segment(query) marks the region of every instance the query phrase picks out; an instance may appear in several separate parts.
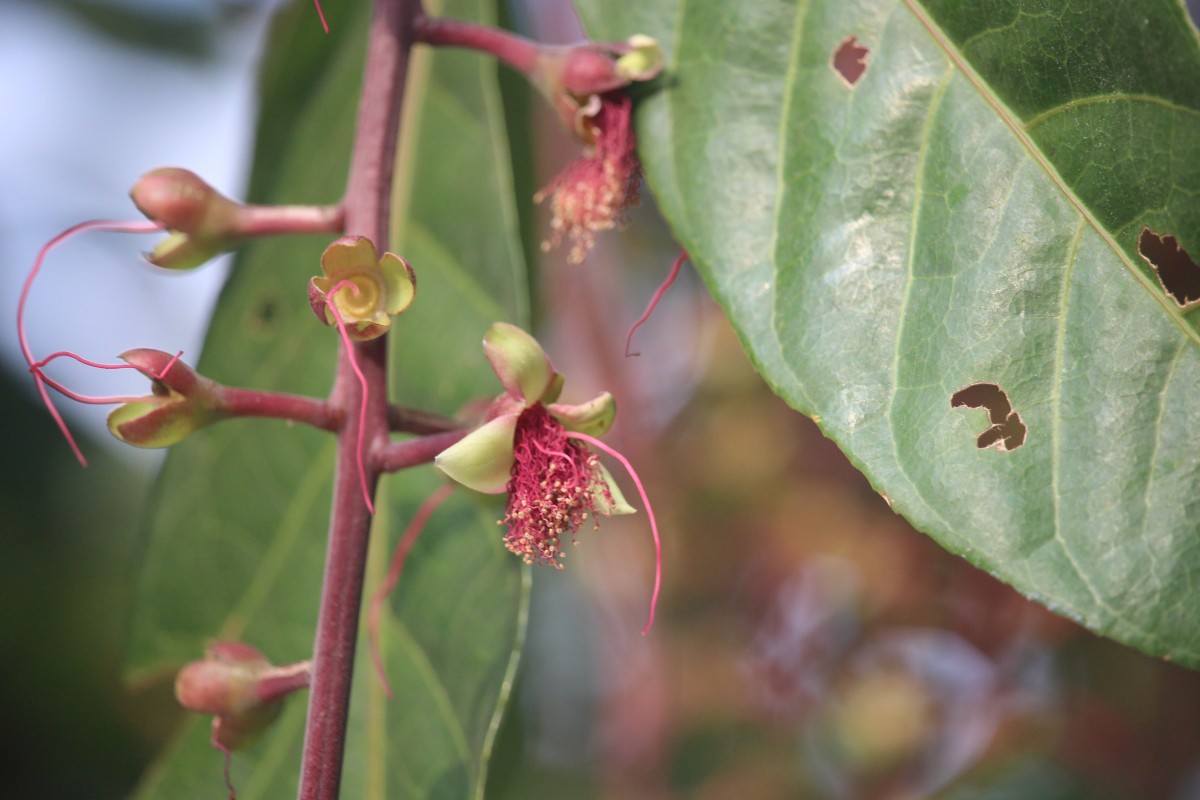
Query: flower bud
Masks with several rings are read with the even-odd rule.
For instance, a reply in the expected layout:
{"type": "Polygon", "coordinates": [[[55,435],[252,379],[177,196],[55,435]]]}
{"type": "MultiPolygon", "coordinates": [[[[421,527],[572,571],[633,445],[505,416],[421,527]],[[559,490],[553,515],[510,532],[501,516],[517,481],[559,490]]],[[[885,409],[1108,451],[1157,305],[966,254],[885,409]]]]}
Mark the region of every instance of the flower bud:
{"type": "Polygon", "coordinates": [[[309,662],[275,668],[257,648],[237,642],[218,642],[207,649],[205,658],[185,665],[177,675],[175,687],[176,698],[183,707],[195,712],[213,714],[213,740],[231,751],[248,743],[278,717],[284,697],[309,685],[311,674],[309,662]]]}
{"type": "Polygon", "coordinates": [[[158,266],[176,269],[188,269],[198,266],[219,253],[235,246],[238,240],[237,229],[238,216],[242,207],[219,193],[194,173],[180,168],[167,167],[153,170],[140,178],[131,191],[131,199],[143,214],[167,228],[169,236],[157,244],[147,257],[150,262],[158,266]]]}
{"type": "Polygon", "coordinates": [[[122,354],[122,358],[151,380],[151,394],[125,403],[110,412],[107,422],[110,432],[121,441],[142,448],[161,448],[175,444],[191,433],[223,416],[217,399],[218,385],[199,374],[170,354],[150,349],[135,349],[122,354]]]}

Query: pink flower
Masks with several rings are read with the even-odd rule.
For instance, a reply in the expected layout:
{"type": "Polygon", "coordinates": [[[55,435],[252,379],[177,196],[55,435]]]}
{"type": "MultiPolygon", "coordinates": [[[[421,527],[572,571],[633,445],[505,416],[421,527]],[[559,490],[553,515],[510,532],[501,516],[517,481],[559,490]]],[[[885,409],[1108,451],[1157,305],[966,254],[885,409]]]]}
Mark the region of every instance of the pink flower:
{"type": "Polygon", "coordinates": [[[609,392],[581,405],[555,403],[564,382],[538,344],[530,335],[510,324],[495,323],[484,338],[484,351],[507,391],[493,402],[486,423],[436,457],[435,465],[448,476],[468,487],[486,493],[508,492],[508,505],[503,523],[507,525],[505,546],[528,562],[561,566],[561,536],[574,533],[590,516],[634,513],[607,470],[574,434],[600,435],[612,425],[616,407],[609,392]]]}

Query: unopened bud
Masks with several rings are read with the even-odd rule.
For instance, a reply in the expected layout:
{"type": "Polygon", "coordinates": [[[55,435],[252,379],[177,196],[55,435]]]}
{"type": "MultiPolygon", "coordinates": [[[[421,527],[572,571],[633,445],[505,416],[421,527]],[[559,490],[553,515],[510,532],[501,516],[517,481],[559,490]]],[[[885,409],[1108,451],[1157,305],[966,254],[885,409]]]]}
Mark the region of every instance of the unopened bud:
{"type": "Polygon", "coordinates": [[[206,658],[186,664],[177,675],[175,689],[177,699],[187,710],[214,715],[213,740],[231,750],[239,748],[249,742],[276,719],[288,694],[308,686],[311,674],[309,661],[281,667],[274,667],[260,651],[248,645],[235,642],[220,642],[207,649],[206,658]]]}
{"type": "Polygon", "coordinates": [[[222,417],[217,397],[219,389],[217,384],[199,374],[170,354],[150,349],[135,349],[122,354],[121,358],[151,379],[151,395],[124,403],[110,413],[107,422],[110,432],[121,441],[143,448],[161,448],[175,444],[194,431],[222,417]]]}
{"type": "Polygon", "coordinates": [[[168,229],[168,237],[157,244],[147,257],[154,265],[176,269],[190,269],[203,263],[219,253],[235,246],[238,240],[237,229],[238,216],[242,207],[219,193],[194,173],[180,168],[168,167],[153,170],[140,178],[131,191],[131,198],[140,211],[153,221],[158,222],[168,229]]]}

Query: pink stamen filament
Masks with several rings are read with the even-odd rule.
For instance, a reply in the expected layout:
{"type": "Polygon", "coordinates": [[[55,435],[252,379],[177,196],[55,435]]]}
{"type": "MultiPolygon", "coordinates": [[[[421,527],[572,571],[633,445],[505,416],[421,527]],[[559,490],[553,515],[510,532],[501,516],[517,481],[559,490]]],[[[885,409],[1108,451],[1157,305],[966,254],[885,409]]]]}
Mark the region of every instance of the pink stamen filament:
{"type": "Polygon", "coordinates": [[[40,249],[33,265],[23,284],[19,297],[17,315],[18,340],[20,347],[34,378],[36,388],[48,411],[67,441],[80,464],[86,468],[87,461],[65,422],[46,391],[46,385],[52,385],[58,392],[63,390],[50,382],[41,372],[41,367],[36,363],[26,335],[24,320],[27,301],[34,281],[39,273],[45,259],[51,250],[79,234],[91,231],[101,231],[131,233],[149,233],[162,230],[163,226],[156,222],[145,221],[92,220],[75,225],[54,236],[40,249]]]}
{"type": "Polygon", "coordinates": [[[662,554],[661,543],[655,516],[643,484],[630,462],[620,453],[592,436],[578,432],[566,431],[566,438],[582,441],[602,451],[620,462],[632,479],[640,495],[649,520],[655,548],[655,578],[647,621],[641,632],[643,636],[648,633],[654,622],[657,604],[661,586],[662,570],[662,554]]]}
{"type": "Polygon", "coordinates": [[[324,14],[319,0],[314,0],[314,3],[325,34],[329,34],[330,30],[324,14]]]}
{"type": "Polygon", "coordinates": [[[419,508],[396,546],[386,579],[371,597],[368,619],[368,636],[371,655],[377,675],[389,699],[394,699],[394,693],[387,678],[379,644],[379,633],[382,610],[385,602],[397,584],[409,553],[431,516],[453,492],[455,487],[451,484],[444,484],[426,499],[419,508]]]}
{"type": "Polygon", "coordinates": [[[360,405],[358,434],[356,445],[356,460],[364,499],[370,515],[374,516],[375,510],[367,482],[363,452],[364,446],[364,435],[368,406],[369,385],[357,362],[354,346],[333,297],[336,292],[348,286],[354,295],[359,294],[359,288],[352,281],[343,280],[332,287],[327,293],[328,303],[327,307],[333,314],[340,335],[346,349],[350,365],[358,380],[362,390],[362,397],[360,405]]]}
{"type": "Polygon", "coordinates": [[[640,353],[630,353],[633,337],[637,329],[647,322],[662,299],[678,277],[683,264],[689,257],[686,251],[682,250],[674,262],[666,278],[654,293],[641,317],[631,326],[628,332],[625,350],[625,357],[639,356],[640,353]]]}
{"type": "Polygon", "coordinates": [[[229,800],[236,800],[236,792],[232,780],[231,772],[232,762],[232,750],[219,740],[220,716],[213,719],[210,741],[210,745],[215,749],[222,753],[224,757],[224,780],[229,793],[229,800]]]}
{"type": "MultiPolygon", "coordinates": [[[[134,370],[145,373],[139,368],[131,364],[108,364],[92,361],[69,351],[59,351],[38,361],[31,366],[31,371],[49,386],[70,399],[84,404],[107,405],[142,401],[145,396],[91,396],[77,393],[45,375],[43,368],[52,361],[65,356],[87,366],[104,370],[134,370]]],[[[150,373],[151,379],[162,381],[175,363],[179,360],[183,353],[179,351],[158,374],[150,373]]]]}

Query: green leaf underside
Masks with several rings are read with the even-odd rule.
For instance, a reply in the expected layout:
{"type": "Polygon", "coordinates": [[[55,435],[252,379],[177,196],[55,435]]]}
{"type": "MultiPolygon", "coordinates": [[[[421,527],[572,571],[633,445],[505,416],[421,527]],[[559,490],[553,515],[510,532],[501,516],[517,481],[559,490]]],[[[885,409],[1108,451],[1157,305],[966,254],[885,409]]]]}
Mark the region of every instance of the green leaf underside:
{"type": "Polygon", "coordinates": [[[619,4],[580,0],[581,12],[596,38],[621,38],[638,31],[658,37],[668,56],[667,74],[639,106],[639,137],[647,178],[673,228],[736,326],[759,370],[781,396],[818,421],[902,514],[949,548],[1095,631],[1189,665],[1200,666],[1200,522],[1200,454],[1188,422],[1200,420],[1200,316],[1182,316],[1136,251],[1141,227],[1175,236],[1194,257],[1200,250],[1200,47],[1181,6],[1168,0],[1133,3],[783,2],[727,3],[716,0],[642,0],[619,4]],[[999,384],[1029,429],[1024,446],[1008,452],[976,448],[976,436],[989,426],[983,410],[951,409],[950,395],[978,381],[999,384]],[[832,55],[851,34],[870,50],[866,73],[852,88],[832,69],[832,55]]]}
{"type": "MultiPolygon", "coordinates": [[[[132,680],[153,678],[197,657],[213,639],[237,639],[255,645],[280,664],[311,656],[328,527],[335,440],[328,434],[274,422],[247,420],[218,424],[172,449],[159,481],[130,639],[128,670],[132,680]]],[[[481,795],[494,732],[510,687],[523,632],[528,575],[502,546],[495,507],[458,494],[434,514],[410,557],[384,620],[383,649],[396,699],[387,702],[360,639],[342,792],[346,798],[467,797],[481,795]]],[[[451,414],[470,399],[499,392],[480,345],[484,330],[497,319],[526,323],[527,289],[494,65],[470,54],[416,50],[408,93],[411,146],[399,154],[395,205],[407,212],[392,248],[411,261],[419,284],[414,306],[397,320],[390,336],[394,400],[451,414]]],[[[333,202],[345,184],[364,50],[367,3],[327,10],[333,34],[325,39],[310,4],[298,3],[279,18],[265,66],[263,118],[251,199],[262,202],[333,202]],[[288,64],[310,84],[297,92],[288,64]]],[[[330,237],[295,237],[257,242],[242,253],[216,309],[200,371],[229,384],[322,396],[329,391],[338,334],[316,322],[305,300],[306,286],[330,237]]],[[[274,798],[296,793],[307,697],[290,699],[282,716],[262,739],[234,756],[232,774],[239,798],[274,798]]],[[[209,746],[209,719],[192,715],[144,778],[138,797],[193,797],[222,791],[222,757],[209,746]]],[[[393,547],[420,503],[441,483],[431,467],[384,478],[374,528],[367,592],[382,578],[393,547]]],[[[487,0],[447,0],[446,15],[490,21],[495,10],[487,0]]]]}

